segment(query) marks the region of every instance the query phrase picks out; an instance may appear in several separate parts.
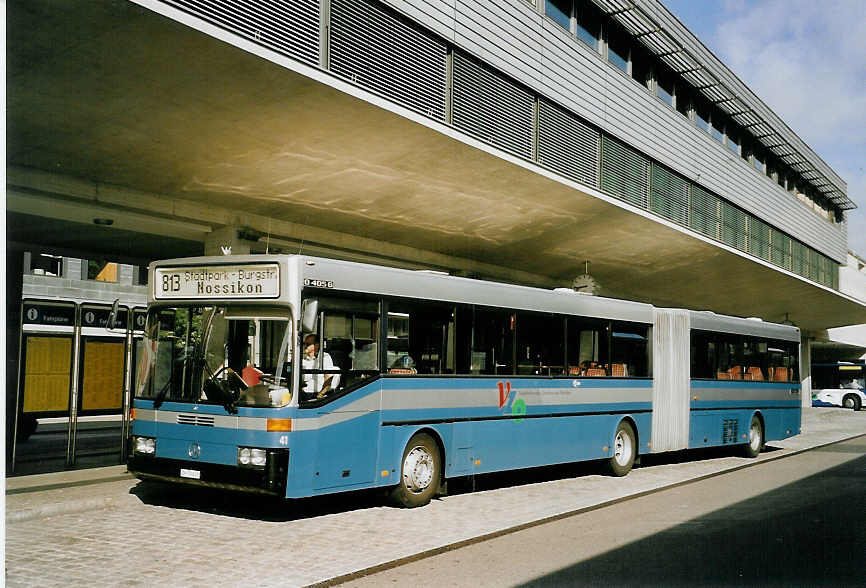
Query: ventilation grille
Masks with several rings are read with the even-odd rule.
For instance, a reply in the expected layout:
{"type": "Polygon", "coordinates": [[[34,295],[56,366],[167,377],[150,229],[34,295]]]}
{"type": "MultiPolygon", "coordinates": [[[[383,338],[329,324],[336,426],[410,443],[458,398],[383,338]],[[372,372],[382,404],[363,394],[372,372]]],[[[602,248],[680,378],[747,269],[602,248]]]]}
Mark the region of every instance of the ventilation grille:
{"type": "Polygon", "coordinates": [[[319,0],[247,0],[235,2],[228,2],[216,0],[162,0],[167,4],[171,5],[224,29],[277,52],[312,65],[319,65],[320,29],[320,15],[319,0]]]}
{"type": "Polygon", "coordinates": [[[738,419],[724,419],[722,425],[722,444],[734,444],[738,443],[738,419]]]}
{"type": "Polygon", "coordinates": [[[649,169],[649,160],[621,143],[605,135],[602,139],[601,174],[601,189],[613,196],[645,209],[647,209],[649,169]]]}
{"type": "Polygon", "coordinates": [[[652,164],[650,208],[653,212],[684,226],[688,226],[689,210],[689,183],[683,178],[659,165],[652,164]]]}
{"type": "Polygon", "coordinates": [[[532,94],[480,62],[455,50],[453,64],[453,121],[454,126],[484,140],[527,159],[532,157],[534,98],[532,94]]]}
{"type": "Polygon", "coordinates": [[[582,122],[573,115],[542,99],[539,104],[538,137],[538,162],[578,182],[598,188],[598,157],[600,133],[582,122]]]}
{"type": "Polygon", "coordinates": [[[379,7],[360,0],[332,0],[330,12],[331,21],[330,36],[330,68],[333,73],[387,97],[402,105],[438,120],[445,120],[446,70],[447,45],[412,25],[407,20],[379,7]]]}
{"type": "Polygon", "coordinates": [[[177,414],[177,424],[212,427],[214,426],[215,418],[211,415],[183,414],[177,414]]]}

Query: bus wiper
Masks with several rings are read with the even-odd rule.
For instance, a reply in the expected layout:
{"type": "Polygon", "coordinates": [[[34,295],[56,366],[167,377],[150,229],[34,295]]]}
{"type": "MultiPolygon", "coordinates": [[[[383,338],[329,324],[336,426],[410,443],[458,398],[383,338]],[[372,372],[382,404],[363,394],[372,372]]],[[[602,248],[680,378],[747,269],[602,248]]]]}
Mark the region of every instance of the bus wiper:
{"type": "Polygon", "coordinates": [[[170,388],[171,384],[171,379],[169,379],[158,393],[155,398],[153,404],[153,408],[157,409],[161,406],[165,399],[170,388]]]}

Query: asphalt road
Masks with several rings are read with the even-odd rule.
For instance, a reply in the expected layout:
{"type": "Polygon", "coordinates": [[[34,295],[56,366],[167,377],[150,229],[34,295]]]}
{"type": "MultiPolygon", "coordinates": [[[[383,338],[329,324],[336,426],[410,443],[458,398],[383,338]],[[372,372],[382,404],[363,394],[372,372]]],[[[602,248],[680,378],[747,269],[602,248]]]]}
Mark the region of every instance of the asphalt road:
{"type": "Polygon", "coordinates": [[[557,586],[686,585],[699,586],[740,585],[831,585],[866,586],[866,436],[662,491],[429,557],[341,584],[352,587],[394,585],[431,586],[557,586]]]}

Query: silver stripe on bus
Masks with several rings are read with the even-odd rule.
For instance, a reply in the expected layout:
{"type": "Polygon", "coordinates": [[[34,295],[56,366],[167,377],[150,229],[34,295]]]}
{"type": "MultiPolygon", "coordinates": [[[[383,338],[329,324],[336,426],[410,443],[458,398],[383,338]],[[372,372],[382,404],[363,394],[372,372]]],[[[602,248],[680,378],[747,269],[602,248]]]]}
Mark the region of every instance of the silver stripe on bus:
{"type": "Polygon", "coordinates": [[[186,417],[186,419],[194,421],[200,417],[213,418],[213,428],[222,428],[240,430],[254,430],[267,431],[267,417],[246,417],[226,415],[215,415],[203,413],[145,409],[137,408],[135,419],[142,421],[153,421],[161,423],[178,424],[178,416],[186,417]]]}
{"type": "Polygon", "coordinates": [[[752,386],[743,388],[729,387],[720,387],[716,388],[704,387],[691,387],[691,393],[692,401],[727,401],[734,403],[741,401],[776,400],[790,400],[794,398],[799,398],[799,390],[793,387],[785,388],[752,386]]]}

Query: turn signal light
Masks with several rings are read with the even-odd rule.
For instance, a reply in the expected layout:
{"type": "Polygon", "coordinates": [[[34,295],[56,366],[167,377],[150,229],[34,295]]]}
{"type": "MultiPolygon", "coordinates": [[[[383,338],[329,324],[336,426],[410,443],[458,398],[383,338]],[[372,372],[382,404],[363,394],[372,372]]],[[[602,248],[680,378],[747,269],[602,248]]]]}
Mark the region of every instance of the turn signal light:
{"type": "Polygon", "coordinates": [[[269,418],[267,421],[267,432],[288,432],[292,431],[292,419],[269,418]]]}
{"type": "Polygon", "coordinates": [[[129,418],[130,422],[135,420],[136,410],[135,408],[131,408],[129,414],[129,418]]]}

